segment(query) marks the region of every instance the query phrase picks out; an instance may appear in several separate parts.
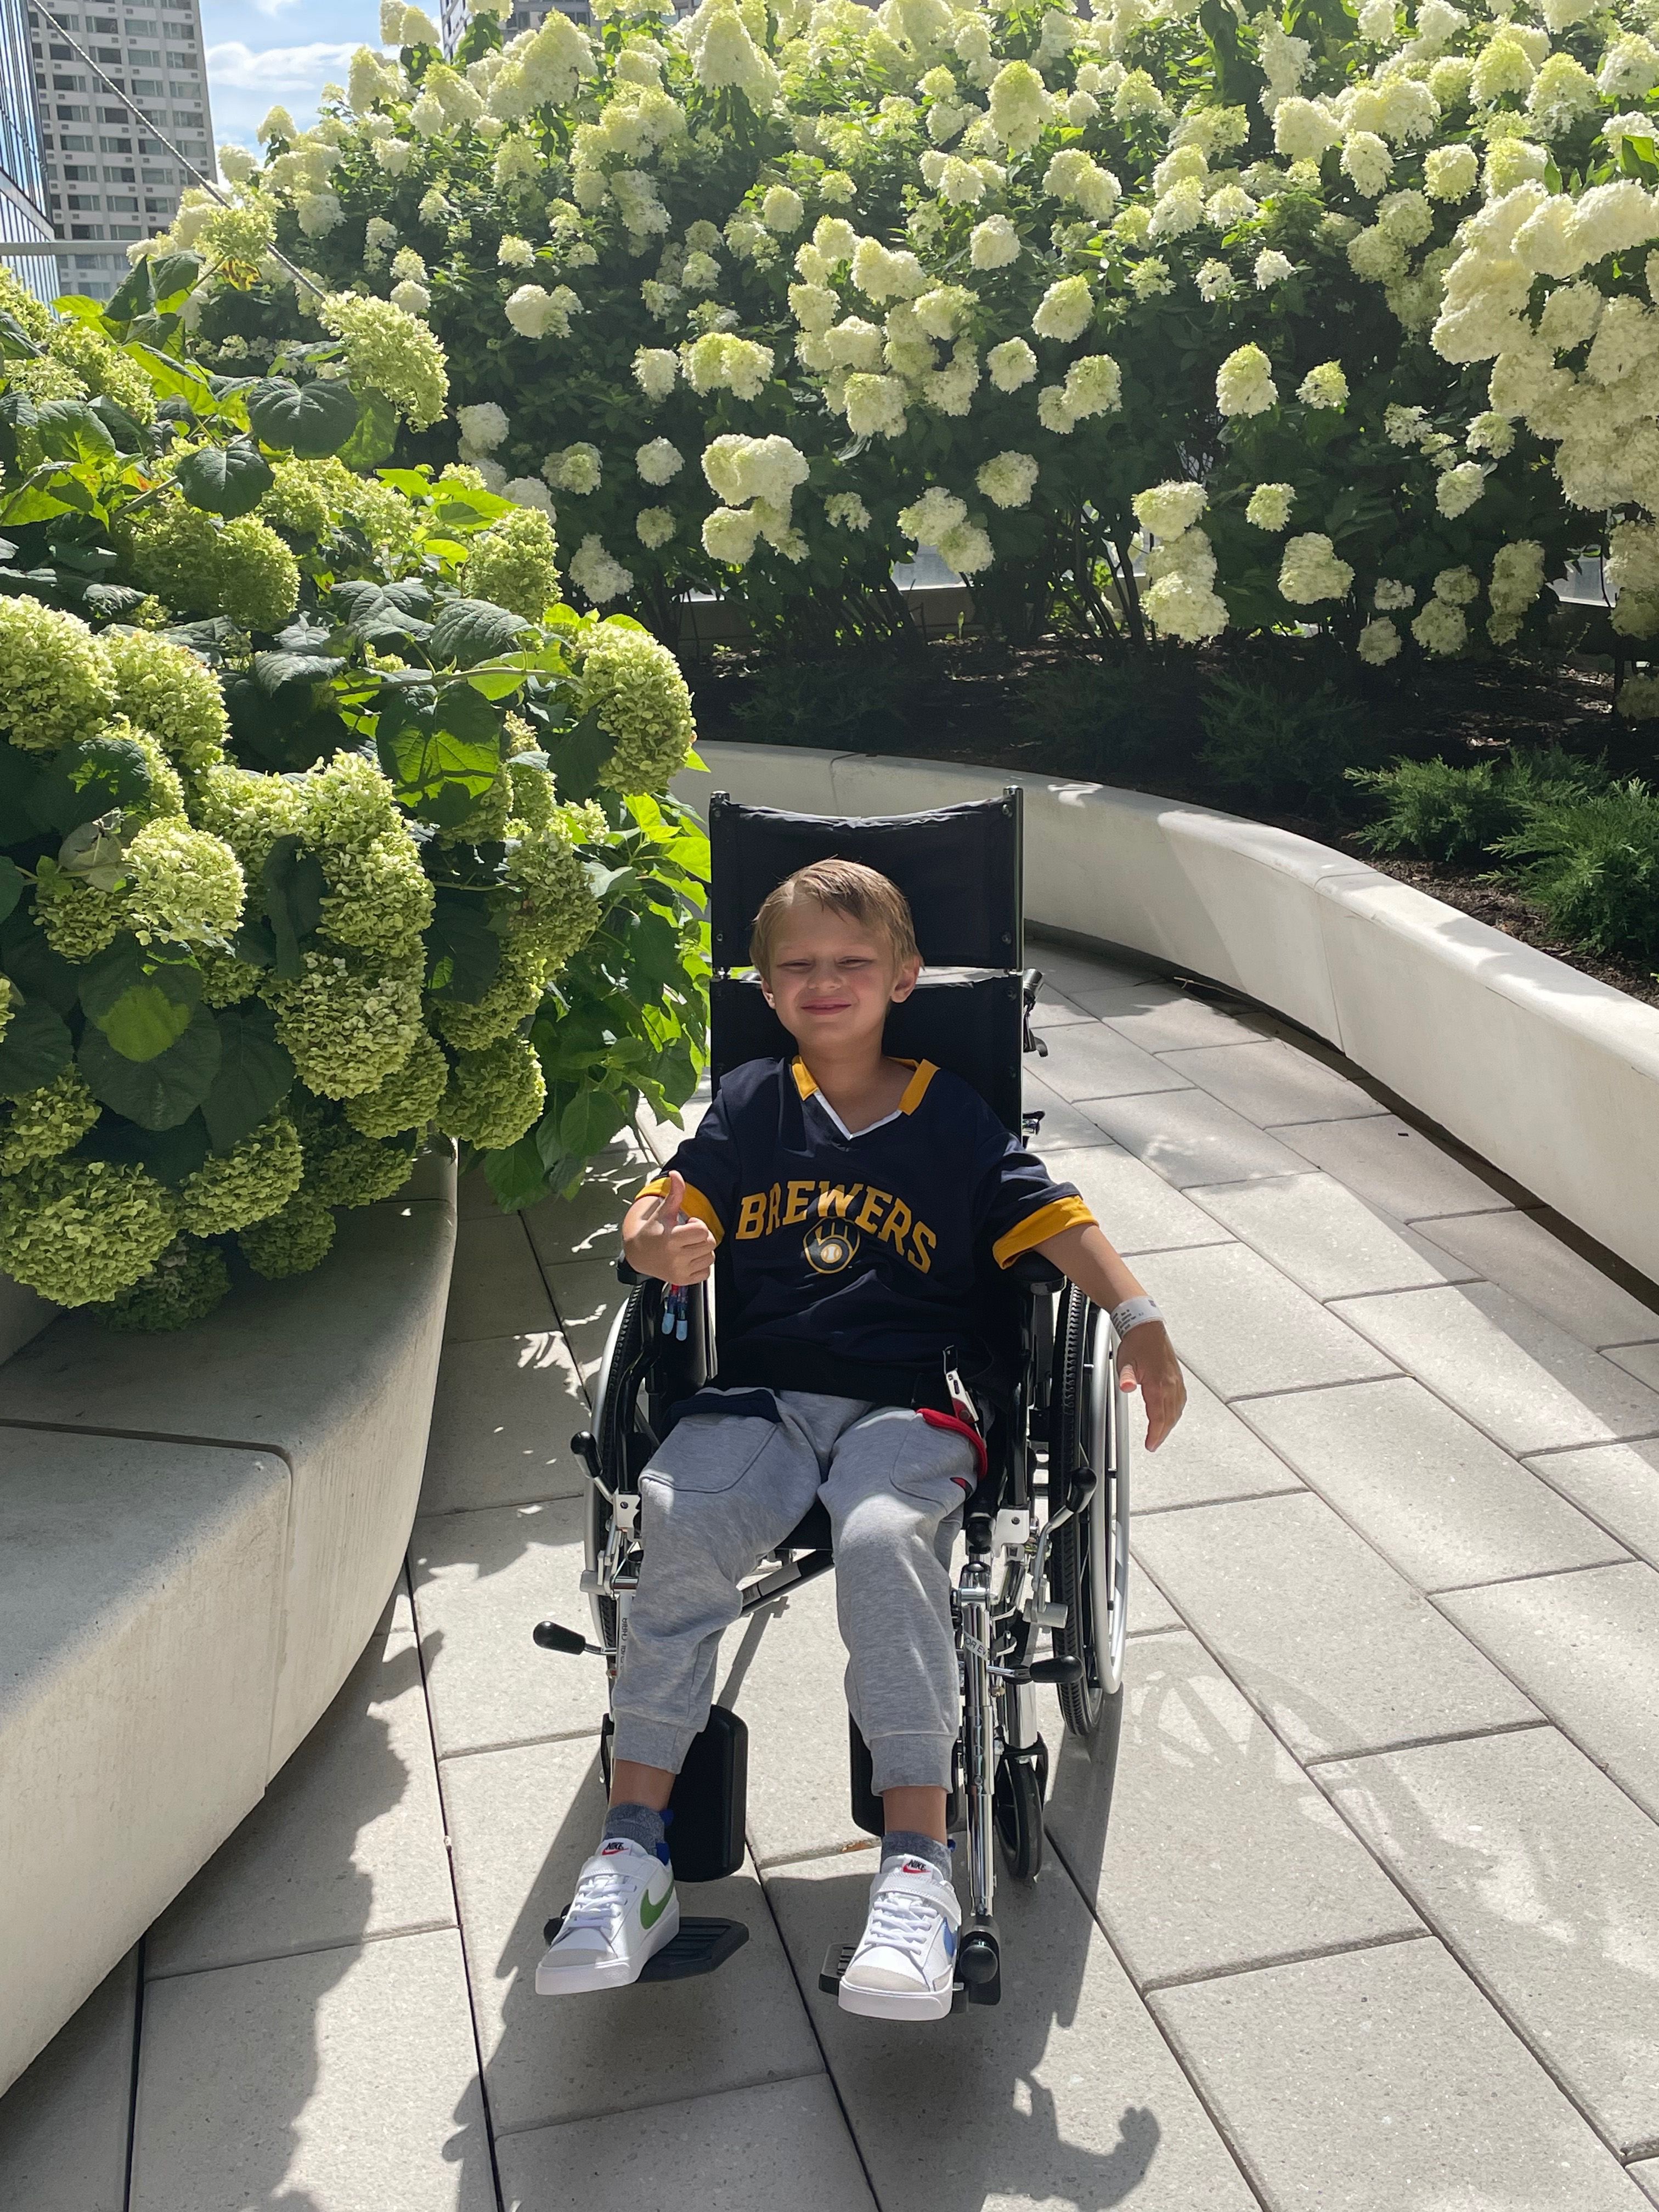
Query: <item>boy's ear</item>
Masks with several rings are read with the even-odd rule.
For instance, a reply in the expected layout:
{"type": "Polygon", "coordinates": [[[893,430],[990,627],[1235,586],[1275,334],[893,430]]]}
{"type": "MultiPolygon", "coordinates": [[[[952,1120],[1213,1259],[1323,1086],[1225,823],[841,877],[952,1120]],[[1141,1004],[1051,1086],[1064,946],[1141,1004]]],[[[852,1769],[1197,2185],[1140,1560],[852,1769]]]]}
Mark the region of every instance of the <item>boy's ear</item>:
{"type": "Polygon", "coordinates": [[[917,957],[903,963],[899,969],[891,989],[890,997],[894,1003],[902,1002],[911,995],[917,985],[923,963],[921,958],[917,957]]]}
{"type": "Polygon", "coordinates": [[[755,973],[764,999],[768,1006],[775,1011],[775,1001],[767,977],[764,972],[757,968],[755,973]]]}

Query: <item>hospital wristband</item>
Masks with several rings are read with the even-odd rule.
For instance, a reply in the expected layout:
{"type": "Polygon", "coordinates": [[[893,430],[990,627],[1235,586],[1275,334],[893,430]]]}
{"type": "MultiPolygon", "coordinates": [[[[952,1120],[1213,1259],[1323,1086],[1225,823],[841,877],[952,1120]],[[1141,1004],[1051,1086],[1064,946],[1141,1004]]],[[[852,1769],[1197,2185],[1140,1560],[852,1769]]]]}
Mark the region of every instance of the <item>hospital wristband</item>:
{"type": "Polygon", "coordinates": [[[1125,1300],[1109,1314],[1109,1322],[1115,1334],[1121,1341],[1133,1329],[1146,1322],[1163,1320],[1162,1313],[1152,1298],[1143,1295],[1125,1300]]]}

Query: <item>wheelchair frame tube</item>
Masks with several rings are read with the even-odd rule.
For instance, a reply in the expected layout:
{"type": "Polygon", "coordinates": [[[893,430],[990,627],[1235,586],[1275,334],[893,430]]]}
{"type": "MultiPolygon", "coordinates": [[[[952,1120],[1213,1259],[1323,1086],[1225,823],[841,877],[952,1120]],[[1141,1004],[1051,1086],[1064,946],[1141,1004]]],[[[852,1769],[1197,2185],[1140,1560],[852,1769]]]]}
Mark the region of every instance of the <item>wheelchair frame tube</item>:
{"type": "Polygon", "coordinates": [[[965,1563],[958,1584],[958,1614],[963,1659],[963,1706],[965,1743],[964,1784],[968,1796],[969,1874],[972,1911],[975,1915],[989,1917],[994,1895],[994,1826],[995,1722],[991,1669],[991,1559],[975,1554],[965,1563]]]}

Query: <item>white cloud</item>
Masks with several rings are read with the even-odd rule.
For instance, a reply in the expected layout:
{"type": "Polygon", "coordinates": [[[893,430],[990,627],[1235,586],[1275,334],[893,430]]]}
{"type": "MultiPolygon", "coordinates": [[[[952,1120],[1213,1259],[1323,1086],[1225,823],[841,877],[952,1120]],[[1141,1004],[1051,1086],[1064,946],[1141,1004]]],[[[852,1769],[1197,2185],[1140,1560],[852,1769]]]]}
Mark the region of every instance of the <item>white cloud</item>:
{"type": "Polygon", "coordinates": [[[270,106],[279,102],[289,107],[302,127],[315,118],[317,103],[324,83],[344,81],[356,45],[319,41],[255,50],[239,40],[210,46],[207,51],[208,83],[217,137],[252,147],[257,126],[270,106]]]}

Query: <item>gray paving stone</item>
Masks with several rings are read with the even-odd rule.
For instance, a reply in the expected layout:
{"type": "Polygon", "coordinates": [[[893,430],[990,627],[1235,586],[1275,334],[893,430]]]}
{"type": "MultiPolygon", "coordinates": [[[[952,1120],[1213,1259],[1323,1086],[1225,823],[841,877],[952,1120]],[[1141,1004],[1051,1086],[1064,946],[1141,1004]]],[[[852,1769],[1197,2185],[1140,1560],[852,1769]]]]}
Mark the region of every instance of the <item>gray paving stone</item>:
{"type": "Polygon", "coordinates": [[[1088,1022],[1047,1033],[1048,1054],[1039,1062],[1042,1080],[1062,1097],[1073,1101],[1190,1088],[1190,1079],[1102,1023],[1088,1022]]]}
{"type": "Polygon", "coordinates": [[[1251,1425],[1419,1588],[1431,1590],[1602,1563],[1624,1557],[1622,1547],[1412,1378],[1403,1378],[1249,1401],[1243,1411],[1251,1425]]]}
{"type": "Polygon", "coordinates": [[[1098,1141],[1089,1148],[1054,1148],[1038,1140],[1041,1155],[1056,1181],[1072,1182],[1090,1206],[1111,1243],[1124,1255],[1187,1245],[1231,1241],[1226,1229],[1141,1163],[1106,1139],[1103,1132],[1095,1132],[1098,1141]]]}
{"type": "Polygon", "coordinates": [[[580,1188],[572,1198],[554,1197],[526,1208],[521,1217],[538,1259],[549,1268],[594,1258],[612,1264],[621,1249],[621,1222],[641,1186],[659,1170],[643,1146],[631,1139],[603,1153],[588,1164],[580,1188]]]}
{"type": "Polygon", "coordinates": [[[1091,1021],[1096,1018],[1045,979],[1039,988],[1036,1001],[1031,1010],[1030,1019],[1033,1029],[1047,1029],[1091,1021]]]}
{"type": "Polygon", "coordinates": [[[1591,1348],[1659,1340],[1659,1314],[1580,1255],[1552,1230],[1558,1218],[1542,1211],[1477,1214],[1435,1219],[1431,1233],[1434,1243],[1468,1264],[1470,1269],[1536,1309],[1561,1328],[1591,1348]]]}
{"type": "Polygon", "coordinates": [[[424,1514],[468,1510],[583,1493],[587,1478],[568,1445],[570,1435],[590,1425],[591,1413],[578,1371],[561,1332],[553,1327],[538,1333],[446,1344],[439,1372],[420,1504],[424,1514]]]}
{"type": "Polygon", "coordinates": [[[1587,1348],[1510,1295],[1487,1283],[1344,1300],[1331,1309],[1516,1455],[1556,1447],[1591,1444],[1659,1432],[1659,1395],[1587,1348]]]}
{"type": "Polygon", "coordinates": [[[557,2000],[537,1998],[532,1986],[547,1919],[568,1905],[580,1863],[592,1852],[604,1815],[597,1747],[592,1740],[544,1744],[444,1761],[443,1781],[492,2119],[498,2133],[547,2125],[817,2072],[821,2063],[799,1995],[752,1872],[686,1891],[684,1910],[746,1921],[750,1940],[715,1977],[557,2000]]]}
{"type": "Polygon", "coordinates": [[[1065,945],[1035,936],[1028,936],[1024,955],[1026,966],[1037,968],[1051,985],[1073,999],[1082,993],[1142,985],[1152,980],[1150,972],[1127,952],[1114,955],[1065,945]]]}
{"type": "Polygon", "coordinates": [[[546,1332],[555,1326],[552,1307],[522,1220],[518,1216],[477,1215],[459,1222],[445,1331],[447,1343],[546,1332]]]}
{"type": "Polygon", "coordinates": [[[1534,1708],[1321,1500],[1302,1494],[1156,1516],[1134,1526],[1133,1549],[1175,1605],[1291,1747],[1304,1758],[1360,1751],[1509,1724],[1534,1717],[1534,1708]]]}
{"type": "MultiPolygon", "coordinates": [[[[1155,1635],[1181,1626],[1180,1618],[1154,1583],[1145,1573],[1132,1573],[1129,1586],[1128,1619],[1126,1634],[1131,1638],[1155,1635]]],[[[1050,1742],[1056,1740],[1051,1734],[1050,1742]]]]}
{"type": "Polygon", "coordinates": [[[1659,1710],[1659,1573],[1644,1564],[1634,1563],[1453,1594],[1438,1601],[1445,1612],[1481,1644],[1584,1750],[1659,1820],[1659,1731],[1653,1717],[1659,1710]]]}
{"type": "Polygon", "coordinates": [[[846,1656],[836,1625],[835,1577],[829,1574],[812,1582],[775,1609],[732,1629],[726,1638],[717,1675],[717,1697],[742,1715],[749,1729],[747,1820],[750,1847],[763,1869],[781,1858],[865,1845],[870,1841],[851,1816],[848,1722],[844,1684],[846,1656]]]}
{"type": "Polygon", "coordinates": [[[617,1279],[614,1262],[592,1259],[548,1270],[557,1318],[589,1398],[594,1397],[610,1330],[629,1292],[617,1279]]]}
{"type": "Polygon", "coordinates": [[[1534,2060],[1437,1943],[1412,1941],[1162,1991],[1152,2000],[1273,2212],[1637,2212],[1641,2200],[1616,2163],[1534,2060]]]}
{"type": "Polygon", "coordinates": [[[1359,1085],[1309,1052],[1276,1037],[1164,1053],[1164,1065],[1224,1101],[1263,1129],[1285,1123],[1351,1118],[1380,1114],[1383,1107],[1359,1085]]]}
{"type": "Polygon", "coordinates": [[[1158,1300],[1177,1353],[1222,1398],[1374,1377],[1394,1371],[1394,1363],[1258,1255],[1238,1243],[1147,1254],[1137,1264],[1137,1273],[1158,1300]]]}
{"type": "Polygon", "coordinates": [[[481,1167],[457,1177],[457,1206],[458,1218],[468,1218],[481,1216],[494,1217],[500,1215],[501,1208],[481,1167]]]}
{"type": "Polygon", "coordinates": [[[411,1539],[410,1562],[434,1733],[441,1756],[550,1737],[597,1735],[606,1708],[606,1676],[601,1658],[545,1652],[531,1642],[534,1624],[548,1616],[592,1637],[591,1605],[578,1586],[583,1565],[583,1504],[576,1500],[417,1520],[411,1539]]]}
{"type": "Polygon", "coordinates": [[[1575,1501],[1627,1546],[1655,1565],[1659,1565],[1659,1441],[1652,1440],[1547,1454],[1531,1463],[1538,1475],[1575,1501]]]}
{"type": "Polygon", "coordinates": [[[1542,1728],[1322,1768],[1320,1781],[1355,1828],[1384,1857],[1427,1917],[1615,2150],[1627,2157],[1659,2146],[1659,1986],[1650,1964],[1659,1953],[1659,1831],[1619,1788],[1554,1730],[1542,1728]]]}
{"type": "Polygon", "coordinates": [[[501,2136],[496,2145],[506,2212],[641,2212],[641,2207],[719,2207],[719,2212],[774,2212],[783,2203],[793,2212],[876,2212],[852,2139],[827,2076],[821,2075],[659,2106],[631,2116],[623,2129],[607,2118],[501,2136]]]}
{"type": "Polygon", "coordinates": [[[280,2207],[299,2212],[490,2212],[495,2203],[459,1934],[451,1929],[170,1978],[149,1985],[145,1996],[130,2212],[228,2212],[228,2208],[280,2207]]]}
{"type": "Polygon", "coordinates": [[[149,1978],[186,1973],[454,1923],[453,1902],[426,1707],[408,1597],[400,1585],[389,1614],[325,1714],[271,1782],[264,1797],[150,1929],[144,1968],[149,1978]]]}
{"type": "Polygon", "coordinates": [[[1040,1113],[1042,1118],[1036,1136],[1030,1141],[1045,1159],[1051,1151],[1109,1145],[1110,1139],[1098,1122],[1065,1099],[1032,1072],[1032,1061],[1027,1060],[1022,1077],[1023,1103],[1025,1111],[1040,1113]]]}
{"type": "Polygon", "coordinates": [[[1077,1002],[1146,1050],[1157,1052],[1254,1042],[1263,1033],[1242,1010],[1237,1012],[1170,985],[1151,983],[1079,994],[1077,1002]]]}
{"type": "Polygon", "coordinates": [[[1609,1349],[1606,1356],[1652,1389],[1659,1390],[1659,1345],[1644,1344],[1609,1349]]]}
{"type": "Polygon", "coordinates": [[[1191,1371],[1187,1374],[1188,1401],[1180,1422],[1154,1454],[1141,1449],[1129,1463],[1131,1517],[1166,1509],[1303,1487],[1297,1475],[1191,1371]]]}
{"type": "Polygon", "coordinates": [[[1032,1887],[1000,1887],[996,1904],[1003,1953],[1002,2003],[993,2008],[971,2008],[932,2032],[848,2015],[816,1987],[817,1971],[830,1942],[854,1941],[864,1922],[872,1867],[854,1872],[835,1859],[776,1869],[766,1884],[878,2203],[902,2212],[1033,2212],[1132,2204],[1135,2212],[1255,2212],[1253,2198],[1073,1887],[1054,1866],[1032,1887]]]}
{"type": "Polygon", "coordinates": [[[1500,1209],[1528,1201],[1528,1195],[1490,1168],[1480,1176],[1445,1143],[1435,1142],[1396,1117],[1386,1115],[1351,1121],[1322,1121],[1279,1127],[1277,1136],[1365,1200],[1402,1222],[1500,1209]]]}
{"type": "Polygon", "coordinates": [[[1194,1091],[1089,1102],[1085,1110],[1109,1135],[1179,1188],[1304,1172],[1308,1164],[1296,1152],[1205,1091],[1194,1091]]]}
{"type": "Polygon", "coordinates": [[[1474,1272],[1385,1216],[1328,1175],[1305,1173],[1190,1191],[1194,1203],[1315,1297],[1323,1299],[1466,1279],[1474,1272]]]}
{"type": "Polygon", "coordinates": [[[1654,2203],[1659,2204],[1659,2160],[1650,2160],[1631,2166],[1627,2170],[1632,2179],[1654,2203]]]}
{"type": "Polygon", "coordinates": [[[1203,1974],[1419,1928],[1417,1916],[1194,1638],[1179,1632],[1136,1642],[1127,1654],[1123,1726],[1109,1834],[1101,1772],[1076,1738],[1053,1735],[1048,1826],[1070,1873],[1090,1899],[1137,1984],[1203,1974]]]}
{"type": "Polygon", "coordinates": [[[137,1996],[137,1952],[133,1952],[100,1985],[0,2100],[0,2203],[22,2212],[125,2212],[126,2172],[137,1996]]]}

